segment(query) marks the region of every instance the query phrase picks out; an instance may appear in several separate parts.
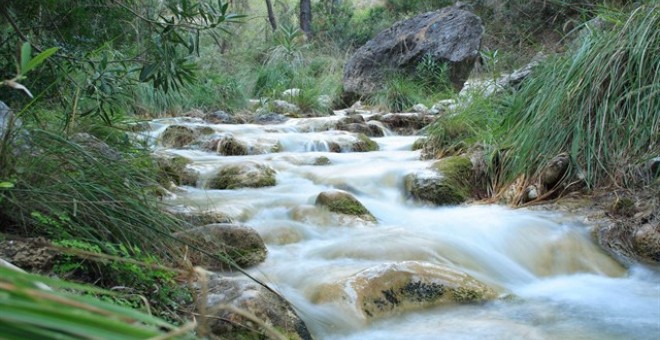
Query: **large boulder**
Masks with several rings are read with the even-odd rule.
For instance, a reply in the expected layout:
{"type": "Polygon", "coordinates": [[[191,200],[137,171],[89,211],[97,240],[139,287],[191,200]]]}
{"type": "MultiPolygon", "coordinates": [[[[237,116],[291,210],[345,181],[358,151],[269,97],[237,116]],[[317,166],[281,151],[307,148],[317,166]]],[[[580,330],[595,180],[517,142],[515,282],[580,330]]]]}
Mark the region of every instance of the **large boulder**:
{"type": "Polygon", "coordinates": [[[436,162],[428,169],[421,172],[413,173],[406,176],[404,182],[404,189],[408,197],[419,201],[432,203],[440,206],[458,204],[465,202],[470,196],[472,190],[471,181],[473,176],[472,169],[472,163],[469,157],[465,156],[452,156],[440,160],[436,162]]]}
{"type": "Polygon", "coordinates": [[[261,237],[254,229],[243,225],[222,223],[220,224],[212,224],[177,232],[173,236],[186,242],[202,250],[214,255],[215,256],[209,256],[200,252],[195,249],[188,249],[188,257],[192,263],[192,265],[204,267],[211,270],[222,270],[230,268],[229,263],[230,261],[242,267],[246,267],[253,266],[262,262],[266,259],[267,253],[266,247],[261,237]]]}
{"type": "Polygon", "coordinates": [[[315,205],[325,207],[332,212],[359,217],[367,221],[375,222],[376,220],[374,216],[364,207],[361,202],[348,192],[341,190],[331,190],[322,192],[316,197],[315,205]]]}
{"type": "Polygon", "coordinates": [[[199,305],[197,312],[203,314],[205,329],[218,339],[264,339],[279,338],[307,340],[313,338],[305,324],[290,304],[282,297],[271,290],[247,278],[236,278],[215,276],[209,280],[208,287],[200,294],[206,299],[200,301],[205,306],[199,305]]]}
{"type": "Polygon", "coordinates": [[[229,165],[220,169],[216,176],[210,179],[206,186],[211,189],[222,189],[256,188],[263,187],[272,186],[276,185],[276,171],[269,166],[264,164],[251,162],[246,162],[229,165]]]}
{"type": "Polygon", "coordinates": [[[313,299],[318,303],[324,303],[333,302],[341,304],[345,304],[364,320],[379,318],[403,312],[409,310],[416,310],[436,306],[484,302],[496,298],[497,294],[493,289],[462,272],[431,263],[412,261],[403,262],[387,263],[372,267],[340,280],[320,287],[313,299]]]}
{"type": "Polygon", "coordinates": [[[395,23],[391,28],[381,32],[356,51],[345,66],[343,83],[345,103],[351,102],[363,96],[373,94],[382,86],[387,74],[391,74],[392,69],[407,73],[413,73],[421,59],[429,56],[437,63],[446,63],[448,67],[448,76],[453,86],[458,90],[462,88],[470,73],[478,56],[484,29],[480,18],[470,12],[454,7],[448,7],[437,11],[426,13],[413,18],[395,23]]]}

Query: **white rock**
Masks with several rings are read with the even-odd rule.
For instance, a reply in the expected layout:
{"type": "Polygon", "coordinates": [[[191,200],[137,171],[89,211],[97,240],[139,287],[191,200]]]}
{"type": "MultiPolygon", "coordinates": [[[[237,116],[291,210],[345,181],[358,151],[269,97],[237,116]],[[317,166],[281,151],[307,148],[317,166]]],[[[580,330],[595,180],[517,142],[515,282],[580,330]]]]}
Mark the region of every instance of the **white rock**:
{"type": "Polygon", "coordinates": [[[301,90],[297,88],[290,88],[292,89],[288,89],[282,92],[282,97],[288,98],[297,97],[299,96],[301,90]]]}
{"type": "Polygon", "coordinates": [[[412,109],[414,112],[421,113],[428,113],[429,111],[428,107],[423,104],[419,103],[419,104],[414,105],[412,109]]]}

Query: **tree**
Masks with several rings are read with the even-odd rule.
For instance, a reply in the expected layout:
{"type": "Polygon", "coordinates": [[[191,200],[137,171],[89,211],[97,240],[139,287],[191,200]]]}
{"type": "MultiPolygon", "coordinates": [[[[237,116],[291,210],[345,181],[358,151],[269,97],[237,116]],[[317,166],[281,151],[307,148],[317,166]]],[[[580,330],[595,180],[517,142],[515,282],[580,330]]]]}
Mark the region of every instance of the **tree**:
{"type": "Polygon", "coordinates": [[[268,18],[270,24],[273,32],[276,31],[277,27],[276,19],[274,13],[272,4],[271,0],[265,0],[267,8],[268,18]]]}
{"type": "Polygon", "coordinates": [[[305,34],[308,39],[312,39],[312,27],[311,25],[312,19],[311,0],[300,0],[300,25],[301,29],[305,34]]]}
{"type": "MultiPolygon", "coordinates": [[[[0,1],[0,15],[4,20],[0,21],[0,79],[12,79],[15,68],[16,47],[27,42],[35,52],[41,52],[52,46],[61,47],[48,61],[48,65],[28,87],[35,93],[45,93],[43,97],[56,99],[63,109],[65,125],[69,125],[78,116],[97,116],[109,125],[114,115],[121,110],[123,103],[129,100],[136,85],[141,82],[150,82],[156,90],[174,91],[195,80],[197,67],[192,58],[198,51],[200,36],[204,34],[216,35],[241,16],[228,13],[229,2],[220,0],[171,0],[167,1],[149,0],[132,1],[114,0],[37,0],[33,1],[0,1]]],[[[0,100],[6,99],[3,93],[0,100]]]]}

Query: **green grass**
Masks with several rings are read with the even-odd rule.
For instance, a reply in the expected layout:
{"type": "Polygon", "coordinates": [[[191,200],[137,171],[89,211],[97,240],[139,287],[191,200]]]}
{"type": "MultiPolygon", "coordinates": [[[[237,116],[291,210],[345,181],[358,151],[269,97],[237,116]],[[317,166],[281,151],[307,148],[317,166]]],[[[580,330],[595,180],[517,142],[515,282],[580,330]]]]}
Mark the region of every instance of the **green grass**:
{"type": "Polygon", "coordinates": [[[591,188],[612,185],[631,186],[639,182],[635,172],[636,166],[648,159],[658,155],[660,132],[660,15],[660,6],[648,4],[640,6],[629,14],[609,12],[602,16],[613,26],[603,31],[595,31],[583,40],[581,46],[567,54],[553,59],[536,71],[533,77],[526,82],[513,101],[511,112],[506,116],[499,135],[503,147],[513,149],[504,160],[506,177],[510,182],[520,174],[534,175],[550,158],[567,151],[572,160],[571,172],[583,174],[586,184],[591,188]]]}
{"type": "Polygon", "coordinates": [[[179,328],[148,314],[101,300],[101,296],[108,297],[117,296],[114,293],[89,286],[69,283],[65,281],[24,273],[0,266],[0,333],[4,339],[44,339],[48,338],[67,339],[95,338],[116,339],[142,339],[158,337],[167,338],[193,338],[191,333],[196,325],[192,324],[179,328]],[[51,289],[44,289],[44,284],[51,289]],[[82,295],[73,292],[79,292],[87,295],[82,295]]]}

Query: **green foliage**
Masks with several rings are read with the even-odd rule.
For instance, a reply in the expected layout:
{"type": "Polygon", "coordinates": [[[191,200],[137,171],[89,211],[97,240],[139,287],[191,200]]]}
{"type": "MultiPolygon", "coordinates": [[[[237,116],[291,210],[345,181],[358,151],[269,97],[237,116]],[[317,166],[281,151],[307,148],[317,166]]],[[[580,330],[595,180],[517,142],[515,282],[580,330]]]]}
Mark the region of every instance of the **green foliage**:
{"type": "Polygon", "coordinates": [[[438,63],[431,55],[426,54],[416,66],[415,75],[422,87],[429,92],[436,93],[441,92],[452,93],[452,86],[448,76],[448,65],[445,63],[438,63]]]}
{"type": "Polygon", "coordinates": [[[35,130],[30,135],[30,149],[23,150],[31,156],[14,158],[12,167],[3,167],[0,178],[15,178],[14,187],[0,192],[0,203],[3,215],[15,224],[2,226],[4,231],[32,236],[45,235],[55,239],[76,239],[99,244],[107,242],[134,245],[145,251],[149,251],[167,258],[174,255],[171,251],[169,234],[180,228],[180,221],[163,214],[157,205],[156,197],[148,193],[156,187],[152,162],[144,152],[127,144],[123,155],[105,145],[101,141],[87,138],[75,143],[52,133],[35,130]]]}
{"type": "MultiPolygon", "coordinates": [[[[14,49],[18,42],[23,43],[22,56],[18,63],[20,77],[51,56],[48,68],[43,68],[26,87],[35,92],[54,99],[49,105],[59,104],[63,122],[67,130],[82,117],[90,116],[101,120],[106,124],[114,124],[116,116],[129,112],[131,94],[139,82],[151,82],[154,88],[165,93],[180,89],[196,80],[197,66],[192,57],[195,53],[199,54],[200,39],[204,33],[217,38],[219,31],[226,31],[226,25],[242,17],[228,12],[228,2],[212,0],[176,0],[164,2],[148,1],[123,1],[95,0],[91,5],[89,1],[77,0],[4,3],[0,4],[0,14],[5,19],[0,26],[0,54],[8,60],[13,59],[14,49]],[[31,49],[44,50],[29,61],[31,49]],[[45,49],[41,46],[58,46],[50,49],[45,49]]],[[[1,96],[0,100],[9,101],[10,106],[21,107],[26,103],[24,99],[1,96]]],[[[0,65],[0,75],[7,79],[9,63],[2,61],[0,65]]]]}
{"type": "Polygon", "coordinates": [[[51,278],[19,272],[0,266],[0,310],[0,331],[5,339],[44,339],[49,338],[68,339],[91,338],[124,339],[141,339],[166,336],[168,332],[179,331],[180,338],[192,338],[191,334],[184,329],[179,330],[174,326],[162,320],[145,313],[104,301],[94,296],[115,296],[114,293],[89,286],[74,284],[51,278]],[[70,291],[84,292],[89,295],[79,295],[70,291]],[[43,289],[45,284],[51,289],[43,289]]]}
{"type": "Polygon", "coordinates": [[[441,158],[447,155],[456,155],[466,151],[471,145],[478,144],[486,145],[496,143],[494,134],[500,125],[508,104],[508,97],[485,97],[477,93],[467,98],[460,98],[458,112],[441,115],[427,130],[428,138],[425,144],[423,153],[425,158],[441,158]]]}
{"type": "Polygon", "coordinates": [[[452,5],[454,1],[448,0],[385,0],[384,7],[391,13],[401,16],[410,14],[415,15],[430,11],[437,10],[452,5]]]}
{"type": "Polygon", "coordinates": [[[424,90],[419,83],[403,75],[397,74],[388,79],[383,87],[367,99],[367,103],[375,106],[383,110],[391,112],[402,112],[408,110],[414,105],[421,102],[425,99],[424,90]]]}
{"type": "Polygon", "coordinates": [[[174,280],[176,272],[158,266],[161,260],[157,257],[146,253],[136,246],[128,246],[124,244],[114,244],[110,243],[96,244],[74,239],[70,240],[66,239],[53,242],[57,246],[68,249],[72,253],[59,256],[53,271],[61,277],[88,282],[94,282],[98,286],[108,288],[121,286],[129,289],[128,295],[114,301],[136,308],[142,306],[141,299],[131,299],[138,295],[146,297],[150,303],[155,313],[167,318],[177,319],[173,314],[166,311],[178,308],[181,302],[190,302],[190,292],[178,285],[174,280]]]}
{"type": "Polygon", "coordinates": [[[594,31],[582,41],[582,45],[564,56],[554,58],[536,72],[533,78],[527,81],[515,97],[511,112],[507,115],[499,135],[503,142],[503,146],[513,148],[506,160],[507,179],[511,180],[520,174],[534,175],[550,158],[567,151],[573,162],[572,173],[582,174],[588,186],[592,187],[609,185],[632,185],[638,177],[634,175],[635,164],[656,156],[659,149],[660,123],[658,117],[660,103],[657,99],[660,92],[660,6],[648,4],[640,6],[629,14],[617,13],[606,13],[611,28],[594,31]]]}

